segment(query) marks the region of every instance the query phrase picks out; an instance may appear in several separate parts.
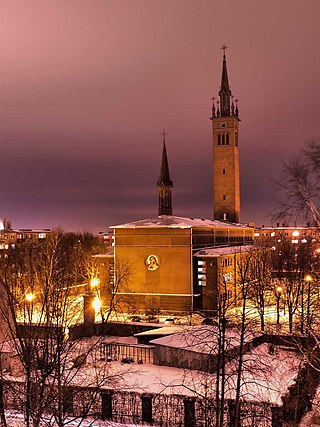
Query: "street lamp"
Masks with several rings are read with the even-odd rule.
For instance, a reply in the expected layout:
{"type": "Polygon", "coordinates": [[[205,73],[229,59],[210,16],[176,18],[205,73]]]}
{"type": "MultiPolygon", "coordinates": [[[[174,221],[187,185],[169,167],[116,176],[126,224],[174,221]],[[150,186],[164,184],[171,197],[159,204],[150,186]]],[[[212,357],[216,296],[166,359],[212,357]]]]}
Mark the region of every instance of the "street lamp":
{"type": "Polygon", "coordinates": [[[35,296],[32,292],[30,292],[26,294],[25,297],[26,301],[28,302],[32,302],[34,300],[35,296]]]}
{"type": "Polygon", "coordinates": [[[313,279],[311,275],[306,275],[304,279],[307,282],[308,286],[307,303],[307,328],[306,332],[309,333],[310,325],[311,325],[310,310],[310,283],[311,283],[313,279]]]}
{"type": "Polygon", "coordinates": [[[282,292],[282,290],[283,290],[281,286],[277,286],[275,290],[277,306],[277,326],[281,325],[280,324],[280,300],[282,292]]]}

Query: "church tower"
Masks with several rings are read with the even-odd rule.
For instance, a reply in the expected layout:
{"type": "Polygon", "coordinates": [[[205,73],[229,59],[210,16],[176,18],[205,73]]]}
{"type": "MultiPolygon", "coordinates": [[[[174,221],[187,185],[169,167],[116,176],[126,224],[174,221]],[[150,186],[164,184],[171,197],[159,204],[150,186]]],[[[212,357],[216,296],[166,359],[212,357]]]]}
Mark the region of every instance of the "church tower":
{"type": "Polygon", "coordinates": [[[169,215],[171,216],[173,212],[172,207],[172,191],[173,183],[170,178],[169,168],[166,149],[166,141],[165,136],[167,132],[163,131],[163,145],[161,166],[160,171],[160,175],[157,184],[157,186],[159,197],[158,215],[169,215]]]}
{"type": "Polygon", "coordinates": [[[230,88],[228,78],[226,56],[226,46],[223,44],[223,58],[221,84],[219,94],[219,100],[216,107],[213,97],[212,115],[213,149],[213,183],[214,217],[215,220],[223,220],[238,223],[240,220],[240,187],[239,164],[239,150],[238,146],[239,124],[240,121],[237,100],[233,101],[233,97],[230,88]]]}

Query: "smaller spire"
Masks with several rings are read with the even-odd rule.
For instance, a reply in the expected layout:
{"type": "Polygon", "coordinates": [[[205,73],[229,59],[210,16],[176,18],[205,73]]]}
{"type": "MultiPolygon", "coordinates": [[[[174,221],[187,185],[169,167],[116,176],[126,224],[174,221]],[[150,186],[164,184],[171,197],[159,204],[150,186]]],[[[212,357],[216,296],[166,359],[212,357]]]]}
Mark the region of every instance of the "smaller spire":
{"type": "Polygon", "coordinates": [[[163,139],[163,145],[161,165],[159,178],[157,182],[157,186],[159,197],[158,215],[172,215],[173,210],[172,209],[172,192],[173,182],[171,181],[168,161],[166,147],[166,136],[167,134],[164,129],[162,133],[163,139]]]}
{"type": "Polygon", "coordinates": [[[162,185],[168,186],[172,186],[172,182],[170,178],[170,175],[168,161],[166,147],[166,138],[167,132],[165,132],[165,128],[162,133],[163,139],[163,145],[162,158],[160,172],[159,179],[157,185],[157,186],[162,185]]]}
{"type": "Polygon", "coordinates": [[[234,116],[235,114],[234,100],[234,96],[232,94],[231,98],[232,102],[231,103],[231,115],[234,116]]]}
{"type": "Polygon", "coordinates": [[[236,117],[239,117],[239,112],[238,103],[238,99],[235,100],[236,105],[235,112],[236,117]]]}
{"type": "Polygon", "coordinates": [[[219,105],[220,107],[220,101],[217,101],[217,117],[221,116],[220,115],[220,110],[219,105]]]}
{"type": "Polygon", "coordinates": [[[216,117],[215,106],[214,102],[215,98],[213,96],[212,101],[213,101],[212,104],[212,114],[211,118],[216,117]]]}

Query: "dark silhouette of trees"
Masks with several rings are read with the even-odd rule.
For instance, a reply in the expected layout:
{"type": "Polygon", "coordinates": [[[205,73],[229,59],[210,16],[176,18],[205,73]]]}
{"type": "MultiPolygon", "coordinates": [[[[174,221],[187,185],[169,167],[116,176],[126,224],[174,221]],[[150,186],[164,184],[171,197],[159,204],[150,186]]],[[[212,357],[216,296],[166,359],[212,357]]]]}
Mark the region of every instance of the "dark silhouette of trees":
{"type": "Polygon", "coordinates": [[[302,219],[312,220],[320,228],[320,138],[307,142],[306,147],[290,160],[283,164],[281,179],[276,182],[276,189],[278,193],[278,206],[276,214],[274,216],[274,220],[281,219],[295,220],[302,219]]]}

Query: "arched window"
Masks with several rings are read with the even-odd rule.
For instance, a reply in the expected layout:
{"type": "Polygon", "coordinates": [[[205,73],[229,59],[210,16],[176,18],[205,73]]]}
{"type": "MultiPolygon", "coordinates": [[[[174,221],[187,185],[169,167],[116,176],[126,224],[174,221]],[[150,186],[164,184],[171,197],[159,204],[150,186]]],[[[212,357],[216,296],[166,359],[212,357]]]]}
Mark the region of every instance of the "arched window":
{"type": "Polygon", "coordinates": [[[227,132],[226,137],[226,145],[229,145],[229,135],[227,132]]]}
{"type": "Polygon", "coordinates": [[[222,145],[225,145],[225,134],[222,134],[222,145]]]}
{"type": "Polygon", "coordinates": [[[218,145],[221,145],[221,134],[218,134],[218,145]]]}

